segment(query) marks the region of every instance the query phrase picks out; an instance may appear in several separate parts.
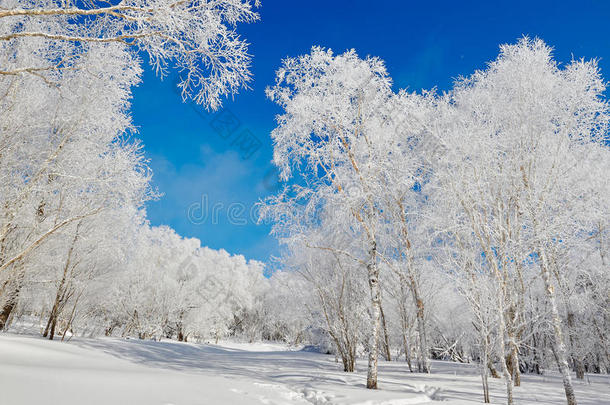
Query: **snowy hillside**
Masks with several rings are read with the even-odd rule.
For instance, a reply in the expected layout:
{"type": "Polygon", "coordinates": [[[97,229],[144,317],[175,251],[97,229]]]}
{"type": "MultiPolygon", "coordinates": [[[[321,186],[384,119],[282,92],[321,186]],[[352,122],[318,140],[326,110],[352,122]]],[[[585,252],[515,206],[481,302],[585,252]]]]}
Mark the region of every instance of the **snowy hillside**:
{"type": "MultiPolygon", "coordinates": [[[[0,404],[15,405],[35,404],[144,405],[240,404],[418,404],[440,399],[444,405],[481,403],[480,379],[475,366],[433,361],[431,375],[409,373],[404,362],[381,362],[380,390],[365,390],[365,364],[358,364],[359,372],[352,374],[344,373],[331,356],[303,351],[292,351],[280,345],[258,344],[242,344],[202,345],[186,343],[112,339],[74,339],[67,343],[11,334],[1,334],[0,342],[0,404]]],[[[543,376],[524,375],[523,387],[515,387],[515,401],[522,404],[558,404],[563,402],[564,395],[560,380],[553,372],[543,376]]],[[[575,386],[580,405],[610,404],[610,380],[608,376],[591,375],[575,386]]],[[[504,387],[499,379],[491,383],[492,403],[504,403],[504,387]]]]}

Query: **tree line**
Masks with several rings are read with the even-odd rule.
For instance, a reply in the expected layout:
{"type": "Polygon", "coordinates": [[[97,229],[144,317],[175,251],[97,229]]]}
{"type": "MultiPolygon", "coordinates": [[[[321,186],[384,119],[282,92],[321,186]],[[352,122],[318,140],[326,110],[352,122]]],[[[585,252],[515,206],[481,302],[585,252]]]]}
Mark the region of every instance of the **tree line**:
{"type": "Polygon", "coordinates": [[[450,92],[395,90],[382,61],[372,57],[361,59],[353,50],[339,55],[315,46],[310,54],[286,60],[277,73],[276,83],[266,92],[283,110],[273,131],[274,161],[287,183],[283,191],[265,201],[262,213],[274,221],[273,231],[286,247],[284,265],[303,277],[315,291],[312,297],[347,371],[352,371],[357,351],[363,345],[368,356],[367,388],[377,388],[377,366],[379,354],[390,360],[390,341],[398,342],[409,362],[413,356],[418,371],[429,372],[431,356],[462,361],[480,361],[485,401],[489,401],[486,376],[504,376],[508,404],[512,404],[513,385],[520,385],[520,372],[541,370],[555,364],[561,373],[568,404],[576,404],[571,378],[571,368],[582,379],[585,371],[608,372],[608,246],[609,190],[608,104],[603,94],[605,86],[596,61],[574,60],[564,66],[553,60],[552,49],[541,40],[524,37],[515,44],[501,46],[499,57],[471,75],[457,80],[450,92]],[[456,305],[468,309],[468,315],[453,313],[456,305]]]}

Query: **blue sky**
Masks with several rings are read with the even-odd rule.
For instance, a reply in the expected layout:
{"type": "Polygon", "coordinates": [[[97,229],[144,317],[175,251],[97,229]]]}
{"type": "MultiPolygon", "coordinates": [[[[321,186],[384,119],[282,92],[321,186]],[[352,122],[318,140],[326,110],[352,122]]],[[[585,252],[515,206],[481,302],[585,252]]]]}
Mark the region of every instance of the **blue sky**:
{"type": "Polygon", "coordinates": [[[254,80],[249,91],[243,91],[232,99],[225,101],[222,112],[208,114],[200,107],[182,103],[171,76],[161,81],[149,70],[145,71],[143,84],[134,90],[133,117],[154,173],[153,184],[165,196],[147,205],[148,217],[153,225],[170,224],[180,235],[199,238],[203,245],[267,262],[270,256],[279,254],[278,244],[269,233],[269,226],[255,224],[250,217],[251,206],[276,190],[276,174],[271,164],[272,146],[269,134],[274,127],[274,117],[280,110],[265,98],[264,88],[273,83],[275,71],[285,57],[307,53],[314,44],[342,52],[353,47],[361,56],[374,55],[384,60],[397,88],[419,89],[436,87],[442,90],[450,88],[454,78],[469,74],[497,56],[499,44],[515,42],[522,35],[538,36],[555,48],[555,56],[560,61],[569,61],[572,57],[599,58],[603,76],[610,80],[610,1],[600,0],[578,1],[438,1],[378,0],[374,2],[359,0],[321,0],[298,1],[262,0],[259,23],[239,26],[239,31],[251,44],[254,80]],[[236,139],[245,132],[261,143],[256,152],[247,159],[236,139]],[[218,122],[232,118],[234,133],[217,132],[218,122]]]}

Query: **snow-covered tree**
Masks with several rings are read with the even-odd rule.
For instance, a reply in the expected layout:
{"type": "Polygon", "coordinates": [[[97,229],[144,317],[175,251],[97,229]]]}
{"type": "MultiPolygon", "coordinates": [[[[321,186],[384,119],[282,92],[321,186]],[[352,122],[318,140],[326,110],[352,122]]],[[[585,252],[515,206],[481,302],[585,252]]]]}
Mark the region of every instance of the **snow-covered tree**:
{"type": "MultiPolygon", "coordinates": [[[[538,268],[550,308],[550,318],[553,329],[553,348],[562,375],[568,404],[576,404],[568,366],[564,333],[553,274],[568,271],[569,267],[561,264],[557,253],[571,248],[573,241],[594,232],[595,223],[608,216],[608,186],[599,181],[607,164],[609,151],[606,144],[608,117],[607,103],[601,96],[605,88],[595,61],[575,60],[561,69],[552,58],[551,49],[540,40],[524,38],[515,45],[502,45],[500,56],[486,68],[457,83],[446,109],[446,123],[439,126],[438,136],[444,148],[437,176],[441,198],[461,211],[457,216],[467,233],[475,235],[479,250],[486,260],[486,267],[494,276],[500,289],[497,298],[499,312],[510,297],[512,280],[519,276],[520,268],[529,264],[538,268]]],[[[507,316],[500,316],[498,336],[503,349],[505,336],[515,343],[506,322],[507,316]]],[[[512,379],[503,361],[505,378],[512,379]]],[[[508,385],[509,403],[513,400],[508,385]]]]}
{"type": "MultiPolygon", "coordinates": [[[[114,44],[101,44],[79,58],[77,70],[65,72],[60,85],[52,87],[32,75],[16,76],[0,81],[4,94],[2,101],[3,124],[0,136],[2,147],[0,158],[2,180],[0,201],[0,272],[13,286],[5,293],[17,299],[19,285],[10,274],[15,274],[18,280],[22,277],[19,269],[28,268],[29,256],[55,236],[76,224],[119,207],[138,207],[151,195],[148,187],[149,173],[137,142],[128,140],[124,132],[131,125],[126,110],[129,104],[129,86],[137,80],[140,70],[129,66],[130,57],[114,44]],[[120,76],[100,61],[104,58],[122,60],[125,64],[125,69],[120,76]],[[100,99],[89,98],[89,91],[94,91],[100,99]],[[50,109],[46,103],[55,106],[50,109]]],[[[5,322],[15,301],[10,299],[2,314],[0,324],[5,322]]]]}
{"type": "MultiPolygon", "coordinates": [[[[259,18],[254,8],[259,5],[258,0],[254,4],[249,0],[223,0],[214,2],[195,0],[182,1],[166,0],[123,0],[112,3],[98,1],[79,3],[48,0],[2,0],[0,14],[0,52],[4,57],[0,64],[0,75],[4,78],[32,75],[49,83],[56,83],[66,71],[78,69],[78,60],[93,46],[108,44],[120,47],[131,54],[134,64],[139,66],[138,52],[145,52],[156,73],[165,74],[171,66],[181,73],[179,84],[183,97],[192,98],[198,103],[216,110],[220,105],[222,97],[236,92],[250,81],[250,56],[247,51],[247,43],[236,33],[236,24],[243,22],[253,22],[259,18]],[[39,51],[43,51],[44,58],[37,58],[39,51]]],[[[117,74],[125,68],[120,65],[111,66],[117,74]]],[[[104,63],[113,64],[112,59],[106,59],[104,63]]]]}
{"type": "Polygon", "coordinates": [[[310,315],[317,326],[328,334],[343,364],[344,372],[355,372],[355,364],[360,345],[368,344],[366,335],[361,332],[370,321],[366,305],[367,299],[366,272],[363,266],[344,254],[339,254],[338,250],[348,252],[353,250],[352,243],[348,233],[336,233],[324,232],[324,228],[334,231],[336,228],[326,221],[322,230],[313,230],[307,235],[300,235],[290,243],[290,254],[285,259],[286,268],[307,281],[307,288],[311,290],[310,315]],[[308,246],[319,246],[330,243],[331,249],[322,249],[308,246]]]}
{"type": "MultiPolygon", "coordinates": [[[[276,218],[281,216],[286,204],[301,206],[301,221],[312,224],[322,208],[346,223],[351,224],[355,237],[359,239],[361,253],[355,259],[366,266],[370,291],[371,319],[367,388],[377,389],[378,348],[381,328],[381,289],[379,284],[378,247],[378,228],[380,209],[377,178],[380,168],[377,162],[378,152],[376,145],[384,144],[388,133],[384,130],[391,117],[380,107],[391,98],[391,82],[382,62],[375,58],[360,59],[353,50],[337,57],[329,50],[313,48],[311,54],[287,59],[277,73],[276,84],[267,90],[268,96],[285,110],[284,114],[278,117],[278,126],[272,133],[274,144],[274,162],[280,169],[282,178],[286,180],[292,176],[295,168],[303,184],[269,202],[269,211],[276,211],[276,218]]],[[[276,232],[292,232],[283,228],[283,222],[276,222],[276,232]]],[[[323,249],[332,249],[332,246],[318,246],[323,249]]]]}

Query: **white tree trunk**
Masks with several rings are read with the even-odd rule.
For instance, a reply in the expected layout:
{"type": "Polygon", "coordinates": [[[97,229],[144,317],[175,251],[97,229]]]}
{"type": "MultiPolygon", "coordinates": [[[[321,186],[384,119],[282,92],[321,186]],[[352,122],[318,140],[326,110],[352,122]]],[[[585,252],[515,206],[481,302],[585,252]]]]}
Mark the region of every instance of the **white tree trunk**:
{"type": "Polygon", "coordinates": [[[481,332],[481,344],[482,350],[480,362],[480,370],[482,381],[483,393],[484,399],[484,403],[490,403],[487,365],[489,361],[489,348],[487,342],[487,338],[484,334],[484,332],[481,332]]]}
{"type": "Polygon", "coordinates": [[[418,355],[418,371],[425,373],[430,373],[430,362],[428,356],[428,347],[426,331],[425,325],[424,310],[424,306],[423,302],[419,296],[414,294],[414,298],[417,309],[417,318],[418,332],[420,340],[418,355]]]}
{"type": "Polygon", "coordinates": [[[370,253],[370,260],[367,266],[369,280],[369,284],[371,296],[372,314],[372,339],[370,343],[369,352],[367,376],[367,389],[377,389],[377,379],[378,357],[379,342],[381,325],[381,292],[379,284],[379,269],[377,265],[376,253],[376,243],[373,241],[370,253]]]}
{"type": "Polygon", "coordinates": [[[419,345],[417,355],[417,360],[418,372],[430,373],[430,362],[428,354],[428,346],[425,322],[425,308],[424,303],[420,295],[420,291],[419,286],[414,274],[412,257],[409,257],[407,266],[408,276],[408,281],[404,275],[400,277],[402,283],[408,283],[416,310],[417,330],[419,338],[419,345]]]}
{"type": "Polygon", "coordinates": [[[505,353],[505,338],[506,326],[504,318],[503,309],[503,294],[498,294],[498,342],[499,356],[503,371],[503,375],[505,379],[507,394],[507,405],[513,405],[513,385],[512,376],[508,369],[506,362],[505,353]]]}
{"type": "Polygon", "coordinates": [[[554,333],[553,348],[557,358],[558,365],[562,378],[565,392],[568,405],[577,405],[574,390],[572,384],[570,371],[567,360],[566,348],[563,340],[561,323],[553,286],[551,280],[547,257],[543,249],[540,249],[539,254],[541,262],[541,272],[542,278],[545,284],[545,291],[551,307],[551,317],[554,333]]]}

